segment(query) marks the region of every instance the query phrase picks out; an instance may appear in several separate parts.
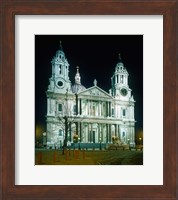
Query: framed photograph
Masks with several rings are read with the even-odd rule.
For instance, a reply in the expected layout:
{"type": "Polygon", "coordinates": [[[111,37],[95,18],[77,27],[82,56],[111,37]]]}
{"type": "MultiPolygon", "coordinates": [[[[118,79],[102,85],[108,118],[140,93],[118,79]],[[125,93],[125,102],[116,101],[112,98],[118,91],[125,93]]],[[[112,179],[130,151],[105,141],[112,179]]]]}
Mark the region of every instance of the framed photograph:
{"type": "Polygon", "coordinates": [[[35,128],[36,132],[35,143],[35,163],[39,165],[117,165],[143,165],[143,35],[102,35],[73,35],[35,35],[35,128]],[[51,53],[52,52],[56,56],[52,58],[51,53]],[[123,152],[122,150],[128,150],[123,152]]]}
{"type": "MultiPolygon", "coordinates": [[[[128,199],[177,199],[177,159],[177,146],[176,119],[177,115],[176,94],[177,81],[176,62],[177,53],[176,38],[176,9],[177,1],[172,1],[151,1],[137,2],[109,1],[105,2],[69,1],[54,2],[48,1],[25,1],[21,2],[15,1],[1,2],[0,12],[1,16],[1,90],[1,131],[0,150],[1,165],[0,176],[2,177],[0,199],[128,199]],[[51,90],[52,86],[61,91],[65,88],[64,99],[72,98],[73,92],[77,100],[76,107],[72,108],[72,112],[77,112],[81,115],[83,110],[82,101],[85,95],[95,96],[97,92],[109,99],[109,97],[126,98],[135,86],[135,91],[143,86],[143,92],[139,114],[136,118],[141,125],[144,135],[138,137],[138,144],[144,146],[141,165],[104,165],[84,166],[74,165],[43,165],[39,152],[35,152],[35,146],[40,149],[41,141],[37,136],[37,132],[40,127],[41,114],[45,119],[48,130],[42,139],[42,145],[50,149],[60,148],[60,137],[62,146],[70,142],[76,143],[78,148],[90,143],[100,150],[109,142],[112,149],[118,141],[129,147],[130,143],[134,143],[132,132],[127,132],[131,126],[126,127],[128,122],[122,120],[123,124],[113,124],[112,120],[116,109],[107,102],[101,105],[111,124],[105,129],[96,123],[87,127],[88,119],[75,125],[75,129],[66,130],[54,125],[54,120],[59,120],[65,104],[58,100],[55,109],[51,105],[51,90]],[[141,77],[142,85],[133,84],[133,88],[128,87],[126,74],[119,74],[119,70],[125,70],[126,64],[129,70],[129,76],[141,77]],[[103,67],[109,57],[109,51],[116,55],[111,56],[117,60],[107,67],[112,73],[106,70],[101,71],[100,62],[103,67]],[[84,60],[85,54],[94,62],[98,62],[96,67],[89,69],[96,72],[92,74],[85,65],[93,63],[84,60]],[[54,59],[62,59],[63,54],[70,55],[64,63],[65,68],[54,59]],[[113,84],[110,91],[104,91],[111,88],[103,88],[108,77],[113,84]],[[68,73],[73,76],[73,85],[69,85],[68,73]],[[43,105],[40,92],[45,94],[45,102],[43,105]],[[58,118],[52,119],[50,114],[54,111],[58,118]],[[47,83],[42,83],[42,77],[46,76],[47,83]],[[98,57],[103,58],[105,62],[96,61],[98,57]],[[129,39],[136,36],[135,43],[129,39]],[[87,139],[82,134],[85,130],[87,134],[87,139]],[[112,74],[119,75],[112,80],[112,74]],[[105,46],[108,53],[102,52],[105,46]],[[82,95],[78,103],[78,94],[82,95]],[[109,132],[114,134],[107,135],[107,128],[109,132]],[[45,114],[43,106],[47,106],[45,114]],[[103,49],[97,51],[97,46],[103,49]],[[139,69],[139,62],[143,64],[139,69]],[[48,73],[44,72],[48,66],[48,73]],[[142,38],[140,44],[138,38],[142,38]],[[121,47],[125,45],[125,51],[121,47]],[[142,49],[138,48],[141,43],[142,49]],[[71,69],[68,64],[72,63],[71,69]],[[130,42],[130,46],[125,44],[130,42]],[[139,59],[135,59],[138,54],[139,59]],[[129,68],[130,64],[134,68],[129,68]],[[78,93],[83,88],[86,89],[78,93]]],[[[93,120],[100,113],[96,103],[96,97],[89,108],[84,110],[91,115],[93,120]]],[[[121,110],[123,119],[128,112],[124,104],[121,110]]],[[[56,159],[53,153],[53,162],[56,159]]]]}

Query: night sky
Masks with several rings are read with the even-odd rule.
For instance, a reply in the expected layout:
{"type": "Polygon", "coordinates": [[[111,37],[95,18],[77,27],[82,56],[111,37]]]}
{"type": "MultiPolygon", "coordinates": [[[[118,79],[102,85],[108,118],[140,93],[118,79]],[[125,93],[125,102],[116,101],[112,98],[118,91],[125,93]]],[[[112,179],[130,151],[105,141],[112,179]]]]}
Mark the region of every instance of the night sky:
{"type": "Polygon", "coordinates": [[[120,52],[123,63],[129,74],[129,78],[128,82],[135,100],[135,110],[136,130],[143,129],[143,35],[36,35],[35,38],[35,120],[36,126],[42,126],[45,131],[46,127],[45,116],[47,112],[47,107],[46,90],[47,90],[52,71],[51,61],[57,50],[59,50],[60,45],[60,41],[62,41],[63,50],[70,65],[69,68],[69,74],[70,80],[73,85],[76,72],[76,66],[80,66],[79,70],[81,77],[81,82],[86,88],[93,87],[93,80],[96,79],[99,87],[108,92],[111,87],[111,77],[115,71],[115,67],[118,61],[118,55],[120,52]]]}

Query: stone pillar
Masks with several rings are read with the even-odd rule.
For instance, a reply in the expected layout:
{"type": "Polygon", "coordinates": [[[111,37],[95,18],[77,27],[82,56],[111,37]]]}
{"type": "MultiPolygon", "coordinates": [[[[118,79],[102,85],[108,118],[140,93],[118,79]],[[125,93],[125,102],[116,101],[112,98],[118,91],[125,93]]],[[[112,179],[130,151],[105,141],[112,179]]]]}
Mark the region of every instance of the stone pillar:
{"type": "Polygon", "coordinates": [[[103,124],[100,124],[100,135],[102,142],[103,140],[104,137],[103,136],[103,124]]]}
{"type": "Polygon", "coordinates": [[[115,128],[115,134],[117,138],[118,136],[118,125],[116,123],[115,128]]]}
{"type": "Polygon", "coordinates": [[[79,132],[78,127],[78,122],[74,123],[76,124],[76,133],[79,137],[79,133],[78,130],[79,132]]]}
{"type": "Polygon", "coordinates": [[[91,100],[87,100],[89,101],[89,105],[88,110],[89,116],[91,116],[91,100]]]}
{"type": "Polygon", "coordinates": [[[99,102],[97,100],[96,105],[96,116],[99,116],[99,102]]]}
{"type": "Polygon", "coordinates": [[[106,124],[106,143],[108,143],[108,124],[106,124]]]}
{"type": "Polygon", "coordinates": [[[90,135],[90,124],[88,122],[88,142],[91,142],[90,135]]]}
{"type": "Polygon", "coordinates": [[[112,115],[111,106],[111,102],[109,102],[109,114],[110,118],[112,115]]]}
{"type": "Polygon", "coordinates": [[[111,126],[113,125],[109,124],[109,142],[112,142],[112,136],[111,131],[112,133],[112,127],[111,126]]]}
{"type": "Polygon", "coordinates": [[[81,116],[82,113],[82,100],[80,98],[79,103],[79,109],[80,111],[79,112],[81,116]]]}
{"type": "Polygon", "coordinates": [[[101,129],[100,125],[102,124],[98,123],[98,142],[100,142],[101,132],[99,131],[101,131],[100,127],[101,129]]]}
{"type": "Polygon", "coordinates": [[[103,114],[102,109],[102,102],[100,102],[100,116],[104,115],[103,114]]]}
{"type": "Polygon", "coordinates": [[[47,100],[47,114],[50,114],[50,101],[48,97],[47,100]]]}
{"type": "Polygon", "coordinates": [[[93,124],[91,122],[91,136],[90,134],[91,138],[91,142],[93,143],[93,124]]]}
{"type": "Polygon", "coordinates": [[[71,131],[72,133],[71,126],[71,121],[69,124],[69,141],[72,141],[72,134],[71,131]]]}
{"type": "Polygon", "coordinates": [[[82,141],[82,123],[81,122],[79,123],[80,129],[80,134],[79,135],[81,143],[82,141]]]}
{"type": "Polygon", "coordinates": [[[102,116],[102,103],[100,101],[100,116],[102,116]]]}
{"type": "Polygon", "coordinates": [[[108,102],[106,102],[106,118],[108,115],[108,102]]]}

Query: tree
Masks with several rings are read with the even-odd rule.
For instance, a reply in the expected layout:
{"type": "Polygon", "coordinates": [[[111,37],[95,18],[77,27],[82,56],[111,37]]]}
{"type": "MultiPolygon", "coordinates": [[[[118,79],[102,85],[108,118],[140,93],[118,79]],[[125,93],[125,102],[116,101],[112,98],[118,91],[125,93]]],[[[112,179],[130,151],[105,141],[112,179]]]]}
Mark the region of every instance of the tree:
{"type": "MultiPolygon", "coordinates": [[[[64,151],[67,147],[68,137],[69,130],[71,132],[74,128],[74,124],[76,124],[81,121],[81,118],[79,118],[78,113],[78,96],[76,93],[74,98],[73,94],[70,95],[67,89],[65,96],[66,97],[61,97],[60,102],[62,103],[62,107],[61,111],[56,113],[56,117],[59,124],[60,124],[60,128],[62,129],[64,134],[63,149],[63,153],[64,155],[64,151]]],[[[78,136],[78,133],[77,134],[78,136]]]]}

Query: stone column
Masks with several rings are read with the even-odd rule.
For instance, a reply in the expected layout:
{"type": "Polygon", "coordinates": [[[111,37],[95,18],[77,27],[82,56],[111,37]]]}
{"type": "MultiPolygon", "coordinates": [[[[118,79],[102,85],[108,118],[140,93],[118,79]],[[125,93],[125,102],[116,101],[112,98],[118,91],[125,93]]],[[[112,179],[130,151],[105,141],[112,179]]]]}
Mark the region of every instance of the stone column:
{"type": "Polygon", "coordinates": [[[88,141],[86,142],[91,142],[90,137],[90,124],[88,122],[88,141]]]}
{"type": "Polygon", "coordinates": [[[72,134],[71,131],[72,133],[71,126],[71,121],[69,124],[69,141],[72,141],[72,134]]]}
{"type": "Polygon", "coordinates": [[[112,115],[111,106],[111,102],[109,102],[109,114],[110,118],[112,115]]]}
{"type": "Polygon", "coordinates": [[[79,123],[80,129],[80,134],[79,137],[80,135],[80,140],[82,143],[82,123],[81,122],[79,123]]]}
{"type": "Polygon", "coordinates": [[[91,100],[87,100],[89,101],[89,105],[88,110],[89,116],[91,116],[91,100]]]}
{"type": "Polygon", "coordinates": [[[50,101],[48,97],[47,100],[47,114],[50,114],[50,101]]]}
{"type": "Polygon", "coordinates": [[[108,143],[108,124],[106,124],[106,143],[108,143]]]}
{"type": "Polygon", "coordinates": [[[106,118],[108,115],[108,102],[106,102],[106,118]]]}
{"type": "Polygon", "coordinates": [[[108,133],[109,143],[111,143],[111,136],[112,134],[111,131],[112,133],[111,128],[111,124],[108,124],[108,133]]]}
{"type": "Polygon", "coordinates": [[[100,102],[96,101],[96,116],[99,116],[99,103],[100,102]]]}
{"type": "Polygon", "coordinates": [[[117,138],[118,136],[118,125],[116,123],[115,127],[115,131],[116,133],[115,134],[117,138]]]}
{"type": "Polygon", "coordinates": [[[93,143],[93,124],[91,122],[91,136],[90,134],[91,138],[91,142],[93,143]]]}
{"type": "Polygon", "coordinates": [[[79,103],[79,112],[81,116],[82,113],[82,100],[80,98],[79,103]]]}
{"type": "Polygon", "coordinates": [[[101,129],[100,125],[102,124],[98,123],[98,142],[100,142],[100,140],[99,140],[101,136],[101,132],[99,131],[101,131],[100,127],[101,129]]]}
{"type": "Polygon", "coordinates": [[[78,122],[74,123],[76,124],[76,132],[79,137],[79,133],[78,130],[79,132],[78,127],[78,122]]]}

